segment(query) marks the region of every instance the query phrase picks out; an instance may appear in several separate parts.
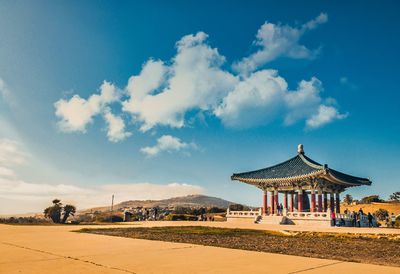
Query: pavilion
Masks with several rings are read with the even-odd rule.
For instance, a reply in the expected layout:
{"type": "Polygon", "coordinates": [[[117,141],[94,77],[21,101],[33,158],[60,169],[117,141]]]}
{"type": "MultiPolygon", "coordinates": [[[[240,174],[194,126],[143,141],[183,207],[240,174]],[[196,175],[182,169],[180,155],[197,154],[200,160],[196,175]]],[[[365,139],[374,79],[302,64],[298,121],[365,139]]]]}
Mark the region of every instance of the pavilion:
{"type": "MultiPolygon", "coordinates": [[[[277,215],[277,208],[279,204],[279,193],[283,194],[283,207],[285,212],[302,212],[321,213],[325,212],[324,216],[330,218],[326,212],[333,212],[340,213],[340,193],[350,187],[368,185],[372,183],[369,179],[357,177],[343,173],[333,169],[329,168],[327,164],[322,165],[307,157],[304,152],[303,145],[298,145],[298,152],[296,156],[286,161],[276,165],[258,170],[241,173],[236,173],[231,176],[231,179],[243,182],[257,187],[263,190],[263,201],[262,216],[272,216],[277,215]],[[268,207],[268,191],[270,194],[270,207],[268,207]],[[330,198],[328,205],[328,193],[330,198]]],[[[317,217],[317,214],[312,215],[317,217]]]]}

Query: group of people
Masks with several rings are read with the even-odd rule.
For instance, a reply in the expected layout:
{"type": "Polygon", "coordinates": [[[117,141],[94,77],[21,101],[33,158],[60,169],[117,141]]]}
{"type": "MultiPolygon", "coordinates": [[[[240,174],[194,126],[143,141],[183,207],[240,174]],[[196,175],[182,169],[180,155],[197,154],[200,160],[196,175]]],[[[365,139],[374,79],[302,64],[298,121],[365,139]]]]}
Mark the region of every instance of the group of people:
{"type": "Polygon", "coordinates": [[[152,209],[145,208],[141,209],[139,213],[139,220],[145,221],[148,220],[157,220],[158,216],[158,208],[156,207],[152,209]]]}
{"type": "MultiPolygon", "coordinates": [[[[284,205],[283,207],[282,203],[278,204],[277,203],[276,210],[275,214],[279,216],[282,216],[283,215],[284,205]]],[[[268,214],[272,214],[272,210],[271,207],[268,207],[267,210],[268,214]]]]}
{"type": "Polygon", "coordinates": [[[278,204],[276,209],[277,211],[277,215],[279,215],[279,216],[283,215],[283,210],[284,208],[281,202],[280,204],[278,204]]]}
{"type": "MultiPolygon", "coordinates": [[[[354,227],[361,227],[364,217],[365,216],[368,222],[368,227],[372,227],[376,226],[376,223],[374,225],[374,219],[376,222],[376,217],[375,214],[371,214],[369,211],[366,215],[361,208],[358,212],[353,211],[351,212],[347,209],[344,210],[344,214],[348,216],[348,217],[351,221],[351,225],[354,227]]],[[[337,215],[334,211],[331,214],[332,226],[343,226],[345,225],[345,221],[342,215],[341,214],[339,219],[337,215]]],[[[395,227],[396,219],[396,215],[392,212],[391,215],[387,215],[385,218],[386,227],[395,227]]]]}
{"type": "MultiPolygon", "coordinates": [[[[368,227],[374,227],[374,225],[373,221],[374,221],[376,217],[372,214],[369,211],[366,215],[361,208],[360,208],[358,212],[354,211],[351,212],[347,209],[344,210],[344,214],[348,216],[351,221],[351,225],[354,227],[361,227],[363,217],[366,216],[368,221],[368,227]]],[[[332,211],[331,214],[332,226],[345,226],[345,220],[341,214],[339,219],[338,217],[334,211],[332,211]]]]}

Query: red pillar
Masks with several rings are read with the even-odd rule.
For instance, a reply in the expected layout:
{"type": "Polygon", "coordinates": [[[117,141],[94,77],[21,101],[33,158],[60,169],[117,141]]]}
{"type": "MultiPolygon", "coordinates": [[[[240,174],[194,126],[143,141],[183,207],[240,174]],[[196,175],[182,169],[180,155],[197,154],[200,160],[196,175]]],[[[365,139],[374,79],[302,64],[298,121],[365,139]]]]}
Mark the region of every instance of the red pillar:
{"type": "Polygon", "coordinates": [[[303,201],[302,192],[304,191],[300,190],[298,192],[298,212],[302,212],[303,208],[303,201]]]}
{"type": "Polygon", "coordinates": [[[322,193],[319,189],[318,194],[318,212],[322,212],[322,193]]]}
{"type": "Polygon", "coordinates": [[[271,215],[274,214],[274,193],[272,190],[270,193],[270,201],[271,199],[270,204],[270,213],[271,215]]]}
{"type": "Polygon", "coordinates": [[[316,203],[315,194],[315,190],[311,190],[311,210],[309,211],[313,212],[317,211],[315,210],[316,208],[316,203]]]}
{"type": "Polygon", "coordinates": [[[332,213],[335,209],[334,206],[334,194],[332,191],[330,194],[330,209],[332,213]]]}
{"type": "Polygon", "coordinates": [[[324,196],[324,200],[323,211],[326,212],[327,212],[328,208],[328,201],[327,194],[325,191],[323,195],[324,196]]]}
{"type": "Polygon", "coordinates": [[[287,211],[288,207],[288,200],[287,193],[285,190],[284,195],[284,207],[287,211]]]}
{"type": "Polygon", "coordinates": [[[339,192],[336,192],[336,213],[340,213],[340,196],[339,192]]]}
{"type": "Polygon", "coordinates": [[[294,205],[293,207],[294,201],[293,192],[291,192],[290,195],[290,212],[294,212],[293,211],[294,205]]]}
{"type": "Polygon", "coordinates": [[[264,191],[263,194],[263,215],[266,215],[267,213],[268,202],[267,191],[264,191]]]}
{"type": "Polygon", "coordinates": [[[276,189],[274,192],[275,196],[274,201],[275,202],[274,205],[274,210],[275,214],[278,214],[277,207],[278,209],[279,201],[278,192],[276,189]]]}

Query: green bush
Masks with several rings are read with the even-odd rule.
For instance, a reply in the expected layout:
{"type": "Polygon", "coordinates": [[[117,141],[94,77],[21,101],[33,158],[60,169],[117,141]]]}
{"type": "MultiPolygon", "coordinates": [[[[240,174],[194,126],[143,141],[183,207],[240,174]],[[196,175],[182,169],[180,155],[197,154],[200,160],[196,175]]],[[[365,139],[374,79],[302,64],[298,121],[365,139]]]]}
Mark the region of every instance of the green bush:
{"type": "Polygon", "coordinates": [[[385,209],[379,209],[374,213],[378,220],[380,221],[384,221],[386,218],[387,217],[389,216],[389,212],[385,209]]]}
{"type": "Polygon", "coordinates": [[[385,202],[381,199],[380,199],[379,195],[369,195],[371,196],[367,196],[361,199],[360,202],[362,204],[370,204],[374,202],[385,202]]]}
{"type": "Polygon", "coordinates": [[[0,218],[0,223],[7,224],[51,224],[52,222],[50,220],[41,218],[29,217],[11,217],[9,218],[0,218]]]}
{"type": "Polygon", "coordinates": [[[198,217],[194,215],[182,214],[169,214],[165,219],[169,221],[197,221],[198,219],[198,217]]]}
{"type": "Polygon", "coordinates": [[[250,210],[250,208],[241,204],[233,204],[229,206],[229,209],[232,211],[246,211],[250,210]]]}
{"type": "Polygon", "coordinates": [[[100,216],[96,216],[96,221],[99,222],[123,222],[123,217],[122,217],[118,215],[106,216],[108,215],[98,215],[100,216]]]}
{"type": "Polygon", "coordinates": [[[397,228],[400,228],[400,215],[396,217],[395,225],[393,225],[397,228]]]}
{"type": "Polygon", "coordinates": [[[207,212],[208,213],[222,213],[226,212],[226,209],[224,208],[214,207],[212,207],[208,209],[207,212]]]}

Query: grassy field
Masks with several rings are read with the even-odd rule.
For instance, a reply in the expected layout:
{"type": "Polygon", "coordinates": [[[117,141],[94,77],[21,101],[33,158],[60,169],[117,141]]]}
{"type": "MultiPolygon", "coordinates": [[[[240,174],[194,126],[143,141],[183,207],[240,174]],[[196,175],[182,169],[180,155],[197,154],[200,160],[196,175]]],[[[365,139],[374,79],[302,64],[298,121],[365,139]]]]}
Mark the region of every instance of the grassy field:
{"type": "Polygon", "coordinates": [[[396,216],[400,214],[400,203],[396,203],[392,202],[393,203],[377,203],[365,204],[349,205],[342,203],[341,206],[341,212],[343,213],[345,209],[347,209],[351,211],[355,211],[357,212],[360,208],[366,213],[371,212],[369,213],[373,213],[380,209],[384,209],[388,210],[389,214],[394,213],[396,216]]]}
{"type": "Polygon", "coordinates": [[[237,229],[196,226],[183,226],[179,227],[128,228],[118,228],[100,229],[94,228],[82,229],[77,232],[91,233],[122,237],[162,241],[197,244],[211,246],[284,254],[318,258],[333,259],[344,261],[396,266],[400,266],[400,237],[393,235],[346,234],[332,233],[302,232],[283,232],[237,229]]]}

